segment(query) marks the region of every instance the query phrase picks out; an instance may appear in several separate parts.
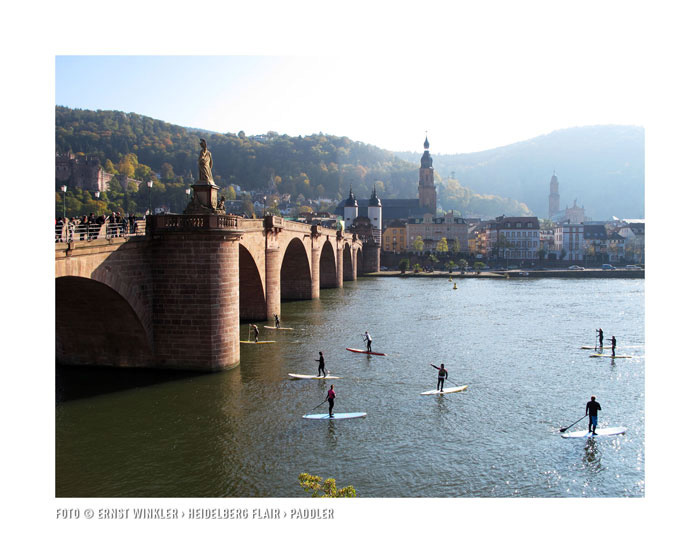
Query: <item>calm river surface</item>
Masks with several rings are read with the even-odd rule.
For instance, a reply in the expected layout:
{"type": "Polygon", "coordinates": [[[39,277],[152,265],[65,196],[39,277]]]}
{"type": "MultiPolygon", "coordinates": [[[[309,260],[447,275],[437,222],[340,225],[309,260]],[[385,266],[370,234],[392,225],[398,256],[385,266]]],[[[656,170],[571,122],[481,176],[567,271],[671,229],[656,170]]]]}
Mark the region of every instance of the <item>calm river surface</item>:
{"type": "MultiPolygon", "coordinates": [[[[155,376],[84,370],[57,369],[56,436],[56,496],[61,497],[308,497],[296,480],[301,472],[336,478],[338,486],[353,485],[360,497],[641,497],[645,495],[644,344],[644,279],[458,280],[457,291],[446,278],[366,278],[345,284],[344,289],[322,290],[320,300],[284,303],[282,323],[294,331],[261,330],[261,339],[277,340],[273,345],[242,345],[240,367],[222,373],[161,378],[155,376]],[[328,370],[344,379],[334,381],[337,391],[335,412],[367,411],[365,419],[325,421],[301,419],[325,398],[327,383],[289,379],[287,373],[316,373],[318,352],[323,350],[328,370]],[[602,404],[599,426],[627,426],[626,435],[590,440],[564,440],[558,430],[582,417],[591,394],[602,404]],[[593,345],[597,328],[617,337],[619,354],[634,356],[629,359],[592,358],[580,346],[593,345]],[[436,372],[429,364],[444,363],[450,374],[446,386],[469,384],[467,391],[440,397],[419,394],[436,386],[436,372]],[[365,329],[373,336],[373,350],[388,353],[388,357],[366,356],[345,351],[346,347],[362,348],[365,329]]],[[[248,338],[248,325],[241,326],[241,339],[248,338]]],[[[572,429],[585,429],[586,419],[572,429]]]]}

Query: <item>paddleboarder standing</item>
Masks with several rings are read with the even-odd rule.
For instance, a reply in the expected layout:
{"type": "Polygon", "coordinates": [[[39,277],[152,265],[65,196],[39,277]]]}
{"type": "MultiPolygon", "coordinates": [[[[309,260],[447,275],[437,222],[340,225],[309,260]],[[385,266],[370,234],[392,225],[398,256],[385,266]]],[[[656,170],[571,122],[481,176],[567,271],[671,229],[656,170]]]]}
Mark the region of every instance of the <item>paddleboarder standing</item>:
{"type": "Polygon", "coordinates": [[[251,326],[254,332],[254,340],[256,343],[258,342],[259,332],[257,325],[253,324],[251,326]]]}
{"type": "Polygon", "coordinates": [[[598,419],[597,414],[599,410],[602,410],[602,408],[596,400],[595,396],[591,396],[591,400],[586,404],[586,413],[589,417],[589,422],[588,431],[595,435],[596,435],[597,419],[598,419]]]}
{"type": "Polygon", "coordinates": [[[599,344],[601,351],[603,348],[603,333],[602,328],[597,330],[598,334],[599,344]]]}
{"type": "Polygon", "coordinates": [[[278,330],[280,327],[280,322],[279,318],[277,314],[273,314],[273,315],[275,322],[275,326],[278,330]]]}
{"type": "Polygon", "coordinates": [[[319,359],[315,360],[319,363],[318,370],[318,376],[320,377],[322,372],[324,377],[326,376],[325,365],[324,357],[322,352],[319,352],[319,359]]]}
{"type": "Polygon", "coordinates": [[[332,411],[334,406],[334,400],[336,396],[336,394],[334,390],[334,385],[331,385],[330,388],[327,393],[326,400],[328,401],[329,405],[329,417],[333,417],[332,411]]]}
{"type": "Polygon", "coordinates": [[[363,336],[363,338],[367,345],[367,351],[370,352],[372,351],[371,346],[372,341],[371,337],[368,332],[369,331],[366,331],[363,336]]]}
{"type": "Polygon", "coordinates": [[[444,364],[442,364],[438,367],[431,363],[431,366],[438,370],[438,377],[437,390],[442,392],[443,390],[445,378],[449,377],[448,376],[448,371],[444,368],[444,364]]]}
{"type": "Polygon", "coordinates": [[[608,341],[611,341],[612,354],[613,358],[615,355],[616,343],[616,339],[614,335],[613,335],[611,339],[608,339],[608,341]]]}

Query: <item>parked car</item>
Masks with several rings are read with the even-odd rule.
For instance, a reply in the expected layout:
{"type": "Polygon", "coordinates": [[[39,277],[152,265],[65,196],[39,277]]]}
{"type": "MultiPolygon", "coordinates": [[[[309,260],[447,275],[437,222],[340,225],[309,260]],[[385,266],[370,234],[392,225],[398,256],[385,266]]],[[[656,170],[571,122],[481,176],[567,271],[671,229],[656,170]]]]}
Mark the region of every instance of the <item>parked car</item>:
{"type": "Polygon", "coordinates": [[[573,265],[568,267],[569,270],[584,270],[584,267],[582,267],[577,265],[573,265]]]}
{"type": "Polygon", "coordinates": [[[631,270],[641,270],[641,267],[640,267],[636,265],[628,265],[627,264],[626,269],[631,270]]]}
{"type": "Polygon", "coordinates": [[[609,264],[603,264],[602,267],[603,270],[616,270],[616,269],[613,265],[609,264]]]}

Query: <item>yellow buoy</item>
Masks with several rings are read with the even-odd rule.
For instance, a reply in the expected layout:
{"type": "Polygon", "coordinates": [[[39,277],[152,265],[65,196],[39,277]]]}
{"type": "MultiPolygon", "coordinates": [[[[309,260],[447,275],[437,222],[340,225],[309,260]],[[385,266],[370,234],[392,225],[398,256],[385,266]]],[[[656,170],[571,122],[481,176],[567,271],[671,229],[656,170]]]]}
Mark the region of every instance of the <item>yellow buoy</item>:
{"type": "Polygon", "coordinates": [[[453,288],[455,290],[457,289],[457,285],[455,281],[453,288]]]}

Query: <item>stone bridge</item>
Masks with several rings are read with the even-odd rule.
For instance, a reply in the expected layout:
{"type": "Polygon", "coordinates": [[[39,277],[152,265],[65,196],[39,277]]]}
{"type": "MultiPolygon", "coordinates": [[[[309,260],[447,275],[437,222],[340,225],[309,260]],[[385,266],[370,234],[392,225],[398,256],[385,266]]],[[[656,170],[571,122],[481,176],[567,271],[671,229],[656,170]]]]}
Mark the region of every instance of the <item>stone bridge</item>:
{"type": "Polygon", "coordinates": [[[155,215],[148,218],[146,236],[140,236],[57,243],[55,249],[56,301],[56,359],[61,364],[130,367],[147,367],[217,371],[238,365],[240,358],[239,322],[271,320],[274,313],[283,316],[283,301],[319,298],[321,288],[342,287],[345,280],[355,280],[360,273],[379,271],[379,246],[364,243],[351,234],[268,216],[263,219],[247,219],[225,215],[200,215],[155,215]]]}

